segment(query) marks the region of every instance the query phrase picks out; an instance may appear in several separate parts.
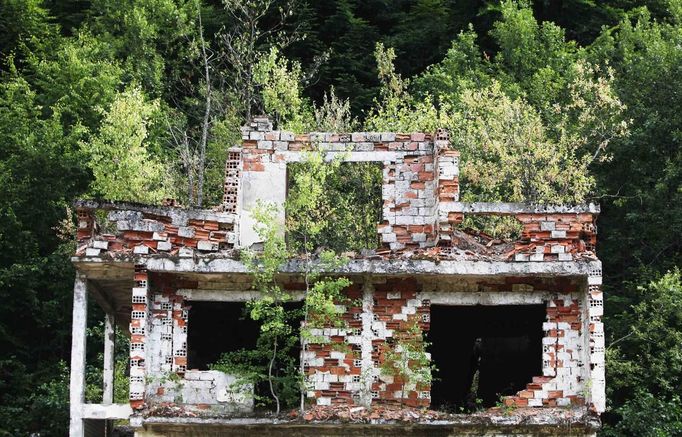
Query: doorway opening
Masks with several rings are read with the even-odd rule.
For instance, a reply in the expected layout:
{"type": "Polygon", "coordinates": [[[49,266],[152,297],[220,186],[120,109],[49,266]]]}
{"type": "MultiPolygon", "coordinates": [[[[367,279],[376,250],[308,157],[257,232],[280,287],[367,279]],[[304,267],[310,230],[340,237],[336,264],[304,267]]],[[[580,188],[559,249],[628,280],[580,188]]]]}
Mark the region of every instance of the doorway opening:
{"type": "Polygon", "coordinates": [[[542,371],[542,324],[546,318],[546,306],[541,305],[476,306],[456,306],[432,305],[430,330],[428,337],[433,362],[436,367],[431,392],[432,408],[455,412],[468,412],[495,406],[502,396],[515,394],[542,371]]]}

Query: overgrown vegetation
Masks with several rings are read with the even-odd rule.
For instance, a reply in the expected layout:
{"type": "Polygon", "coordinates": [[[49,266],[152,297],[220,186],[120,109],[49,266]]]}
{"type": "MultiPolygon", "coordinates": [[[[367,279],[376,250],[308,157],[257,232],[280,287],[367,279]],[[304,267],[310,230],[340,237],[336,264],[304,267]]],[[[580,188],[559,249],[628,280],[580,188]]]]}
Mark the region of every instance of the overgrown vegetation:
{"type": "MultiPolygon", "coordinates": [[[[260,334],[256,349],[227,353],[212,368],[239,376],[238,384],[248,382],[256,384],[262,381],[268,382],[269,398],[257,395],[266,404],[274,402],[275,412],[279,414],[282,406],[291,407],[297,402],[304,409],[305,383],[303,365],[295,354],[297,349],[304,350],[306,342],[321,343],[321,337],[314,335],[315,331],[326,327],[343,328],[342,307],[349,302],[342,291],[352,283],[344,277],[330,277],[322,274],[343,264],[345,260],[336,252],[318,244],[332,226],[351,225],[352,216],[343,217],[330,211],[332,199],[325,190],[342,166],[339,159],[326,163],[321,152],[309,152],[302,163],[306,171],[293,172],[292,178],[295,187],[290,192],[285,206],[287,214],[285,223],[280,222],[276,205],[259,204],[255,210],[256,230],[263,243],[263,250],[258,252],[246,251],[243,259],[255,278],[253,289],[259,292],[259,297],[248,302],[249,317],[260,323],[260,334]],[[285,310],[284,304],[291,301],[293,295],[286,291],[276,275],[289,258],[299,259],[302,267],[303,283],[298,291],[303,292],[303,306],[300,312],[285,310]],[[293,236],[287,243],[285,235],[293,236]]],[[[337,244],[347,244],[355,240],[344,241],[339,238],[337,244]]]]}
{"type": "MultiPolygon", "coordinates": [[[[643,1],[484,2],[335,0],[328,2],[291,1],[109,0],[78,1],[0,0],[0,197],[0,345],[6,353],[0,363],[0,435],[63,435],[68,413],[64,366],[70,351],[70,311],[73,269],[67,259],[73,248],[54,232],[72,198],[90,196],[152,201],[175,194],[183,204],[210,206],[219,202],[225,149],[239,140],[239,127],[249,115],[269,110],[282,127],[295,130],[418,129],[450,128],[453,146],[461,150],[463,200],[520,200],[540,202],[601,202],[599,254],[604,263],[608,355],[609,414],[605,415],[605,435],[680,435],[680,371],[671,347],[651,347],[679,337],[681,330],[670,296],[676,296],[682,229],[681,115],[678,110],[682,84],[682,6],[679,0],[643,1]]],[[[343,246],[315,226],[305,240],[304,259],[320,245],[339,251],[343,246]]],[[[367,169],[356,168],[337,180],[361,185],[367,169]]],[[[286,392],[278,370],[273,372],[275,393],[286,392]]],[[[262,309],[264,322],[277,312],[275,303],[262,309]]],[[[359,238],[344,248],[358,250],[369,240],[359,238]]],[[[103,318],[96,309],[90,312],[90,327],[103,318]]],[[[98,368],[99,343],[88,360],[98,368]]],[[[312,269],[308,294],[320,279],[312,269]]],[[[298,395],[300,380],[285,385],[298,395]]],[[[289,366],[278,351],[279,369],[289,366]]],[[[335,192],[333,177],[323,185],[335,192]]],[[[90,393],[100,384],[93,376],[90,393]]]]}
{"type": "Polygon", "coordinates": [[[400,384],[401,390],[400,402],[402,406],[407,391],[428,392],[433,381],[432,372],[437,370],[431,360],[429,355],[426,351],[429,344],[424,338],[423,332],[419,325],[417,317],[410,317],[406,322],[405,329],[396,332],[392,342],[388,345],[381,368],[381,374],[392,378],[394,383],[400,384]]]}

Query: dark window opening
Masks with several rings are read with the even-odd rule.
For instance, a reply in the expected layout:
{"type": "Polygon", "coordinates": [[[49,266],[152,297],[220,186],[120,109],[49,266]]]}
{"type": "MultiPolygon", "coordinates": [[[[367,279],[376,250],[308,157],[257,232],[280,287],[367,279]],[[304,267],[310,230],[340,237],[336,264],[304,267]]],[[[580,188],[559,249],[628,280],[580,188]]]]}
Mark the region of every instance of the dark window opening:
{"type": "Polygon", "coordinates": [[[245,312],[246,304],[242,302],[215,302],[193,301],[189,303],[190,308],[188,318],[188,337],[187,341],[188,351],[188,369],[208,370],[209,364],[215,363],[224,352],[231,352],[246,348],[251,349],[255,348],[259,333],[259,324],[251,319],[245,312]]]}
{"type": "Polygon", "coordinates": [[[524,388],[534,377],[542,374],[542,324],[546,318],[545,305],[473,306],[452,306],[432,305],[431,310],[431,322],[428,337],[432,359],[436,367],[431,392],[432,408],[455,412],[473,411],[480,407],[488,408],[496,405],[502,396],[511,395],[524,388]]]}
{"type": "MultiPolygon", "coordinates": [[[[191,301],[188,318],[188,369],[208,370],[210,365],[220,361],[224,353],[245,350],[254,351],[257,347],[260,331],[260,322],[252,320],[247,312],[247,303],[241,302],[191,301]]],[[[278,344],[278,356],[273,372],[277,391],[284,406],[293,408],[299,397],[299,386],[298,371],[300,352],[300,342],[297,335],[302,317],[301,312],[302,302],[288,302],[283,304],[287,322],[291,327],[293,335],[283,344],[278,344]]],[[[258,381],[255,387],[255,393],[266,405],[271,401],[268,381],[258,381]]],[[[241,364],[250,364],[263,367],[269,359],[269,355],[253,360],[238,361],[241,364]]]]}
{"type": "MultiPolygon", "coordinates": [[[[329,164],[334,170],[322,177],[317,173],[310,171],[310,163],[292,163],[287,165],[288,191],[287,195],[289,200],[298,195],[301,188],[299,182],[301,176],[311,176],[315,178],[318,185],[322,185],[324,195],[319,205],[309,212],[308,221],[324,224],[321,231],[312,242],[314,248],[324,247],[338,252],[349,251],[359,251],[363,249],[376,249],[379,244],[377,225],[382,221],[382,164],[373,162],[346,162],[329,164]]],[[[290,245],[302,242],[301,232],[297,232],[296,223],[302,222],[301,213],[287,208],[287,216],[289,225],[287,241],[290,245]]]]}

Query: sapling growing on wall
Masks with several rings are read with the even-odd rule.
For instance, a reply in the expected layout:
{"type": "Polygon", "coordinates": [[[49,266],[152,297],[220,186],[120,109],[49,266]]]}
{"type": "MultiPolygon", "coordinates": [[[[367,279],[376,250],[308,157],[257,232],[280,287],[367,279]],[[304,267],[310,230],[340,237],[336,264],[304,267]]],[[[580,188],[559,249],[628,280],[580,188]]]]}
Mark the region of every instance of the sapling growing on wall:
{"type": "MultiPolygon", "coordinates": [[[[284,224],[279,221],[278,206],[259,203],[252,213],[256,221],[255,230],[263,243],[261,251],[244,251],[243,260],[253,276],[253,288],[259,292],[259,297],[247,303],[248,316],[262,323],[256,349],[225,353],[211,368],[239,375],[237,384],[267,382],[269,393],[278,414],[283,405],[291,405],[295,397],[300,397],[300,408],[304,409],[305,381],[303,360],[296,366],[292,354],[297,342],[303,350],[307,343],[319,343],[324,340],[312,333],[328,327],[345,328],[345,321],[340,317],[351,302],[343,292],[351,283],[347,278],[324,274],[342,266],[347,261],[335,251],[322,246],[322,234],[331,227],[329,221],[339,217],[350,220],[351,214],[334,214],[337,207],[325,189],[342,164],[339,158],[326,163],[322,152],[312,151],[305,154],[303,163],[305,171],[293,172],[293,183],[285,207],[287,216],[284,224]],[[292,295],[283,288],[278,276],[288,259],[297,259],[303,284],[303,309],[299,312],[285,310],[284,305],[292,300],[292,295]],[[303,319],[299,330],[293,326],[293,320],[303,319]]],[[[334,346],[347,349],[346,343],[334,346]]],[[[334,226],[344,226],[341,222],[335,221],[334,226]]],[[[266,400],[257,396],[257,400],[266,400]]]]}
{"type": "MultiPolygon", "coordinates": [[[[211,368],[238,375],[237,386],[247,382],[256,384],[262,381],[267,383],[269,395],[275,404],[276,413],[280,412],[282,404],[291,403],[281,398],[283,393],[292,392],[292,386],[296,386],[296,375],[292,375],[292,366],[291,351],[296,342],[292,338],[295,333],[291,325],[291,318],[296,315],[285,311],[284,304],[291,301],[291,296],[276,280],[276,275],[287,258],[288,253],[283,236],[283,225],[277,221],[277,210],[276,206],[259,203],[252,212],[256,222],[254,229],[263,242],[263,250],[258,253],[248,250],[243,253],[242,259],[253,276],[253,287],[261,296],[248,302],[246,306],[248,316],[254,320],[260,322],[260,333],[255,350],[242,350],[224,354],[218,363],[214,364],[211,368]]],[[[256,396],[256,400],[265,401],[262,397],[256,396]]]]}
{"type": "Polygon", "coordinates": [[[394,383],[401,384],[400,401],[401,407],[407,391],[413,390],[420,391],[428,391],[433,380],[432,373],[435,369],[431,361],[430,356],[426,351],[428,344],[423,337],[423,333],[417,318],[413,316],[404,321],[406,328],[394,331],[394,344],[384,352],[384,358],[381,368],[382,375],[392,377],[394,383]]]}

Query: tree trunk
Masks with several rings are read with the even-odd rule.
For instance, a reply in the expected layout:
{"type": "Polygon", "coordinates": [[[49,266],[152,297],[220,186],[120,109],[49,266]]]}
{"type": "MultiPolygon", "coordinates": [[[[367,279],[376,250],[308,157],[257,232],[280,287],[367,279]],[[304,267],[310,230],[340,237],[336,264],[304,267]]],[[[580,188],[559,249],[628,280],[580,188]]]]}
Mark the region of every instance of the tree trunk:
{"type": "Polygon", "coordinates": [[[277,342],[277,337],[275,337],[274,342],[273,349],[273,353],[272,357],[270,361],[268,373],[269,386],[271,394],[275,400],[276,404],[276,414],[280,414],[280,402],[278,397],[275,392],[273,385],[273,368],[276,357],[278,343],[277,342]]]}
{"type": "Polygon", "coordinates": [[[205,158],[210,120],[211,104],[211,84],[209,68],[209,62],[206,50],[206,45],[203,33],[203,27],[201,19],[201,13],[199,10],[199,34],[201,42],[201,47],[204,66],[206,89],[206,97],[205,110],[202,128],[202,135],[200,143],[198,170],[197,199],[197,206],[202,207],[203,199],[204,178],[205,170],[205,158]]]}

